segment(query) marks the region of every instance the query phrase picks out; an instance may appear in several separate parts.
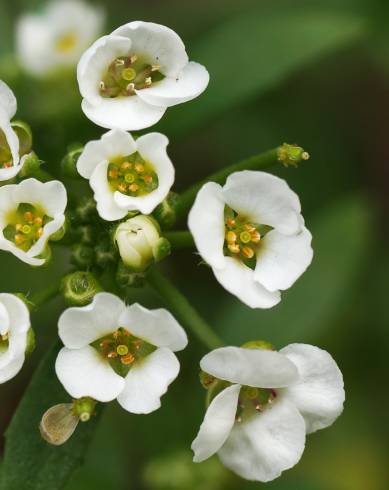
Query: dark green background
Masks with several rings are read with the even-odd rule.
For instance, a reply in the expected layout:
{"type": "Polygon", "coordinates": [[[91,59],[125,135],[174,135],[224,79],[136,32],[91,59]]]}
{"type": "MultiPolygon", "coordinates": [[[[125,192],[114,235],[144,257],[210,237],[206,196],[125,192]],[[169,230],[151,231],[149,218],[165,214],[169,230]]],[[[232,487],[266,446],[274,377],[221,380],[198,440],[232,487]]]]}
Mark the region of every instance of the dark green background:
{"type": "MultiPolygon", "coordinates": [[[[388,251],[389,123],[389,12],[386,2],[369,0],[285,1],[234,0],[182,1],[111,0],[102,3],[108,14],[106,32],[130,20],[149,20],[170,26],[184,38],[190,58],[206,65],[212,77],[207,93],[194,101],[172,109],[155,128],[167,133],[170,140],[169,152],[177,170],[176,191],[218,168],[285,142],[300,144],[310,152],[312,158],[297,169],[275,168],[274,172],[284,177],[300,196],[308,228],[313,231],[315,255],[311,268],[271,311],[251,311],[220,288],[207,268],[198,265],[198,257],[189,251],[177,253],[166,261],[166,270],[227,343],[238,344],[250,339],[265,338],[280,347],[290,342],[311,342],[330,351],[344,373],[347,397],[344,414],[333,427],[310,436],[301,463],[271,484],[245,483],[220,466],[216,458],[199,466],[191,463],[189,448],[203,416],[203,392],[197,380],[198,361],[206,351],[194,338],[185,352],[178,354],[182,363],[182,373],[164,398],[161,410],[149,416],[134,416],[123,411],[113,402],[105,412],[85,461],[65,490],[205,490],[260,488],[283,490],[384,490],[389,489],[388,453],[388,314],[387,301],[389,262],[388,251]]],[[[19,102],[18,117],[31,123],[34,134],[34,148],[51,173],[58,174],[59,163],[70,142],[85,142],[103,133],[83,116],[74,75],[63,74],[46,81],[33,80],[14,67],[13,58],[15,23],[21,12],[41,6],[41,0],[0,0],[0,77],[13,87],[19,102]]],[[[60,300],[42,308],[33,318],[39,346],[16,379],[0,387],[0,427],[4,432],[39,360],[55,339],[57,318],[63,307],[60,300]]],[[[52,264],[45,270],[33,270],[4,253],[0,253],[0,290],[29,292],[41,288],[68,269],[67,251],[57,247],[52,264]]],[[[158,299],[147,290],[133,295],[147,305],[158,305],[158,299]]]]}

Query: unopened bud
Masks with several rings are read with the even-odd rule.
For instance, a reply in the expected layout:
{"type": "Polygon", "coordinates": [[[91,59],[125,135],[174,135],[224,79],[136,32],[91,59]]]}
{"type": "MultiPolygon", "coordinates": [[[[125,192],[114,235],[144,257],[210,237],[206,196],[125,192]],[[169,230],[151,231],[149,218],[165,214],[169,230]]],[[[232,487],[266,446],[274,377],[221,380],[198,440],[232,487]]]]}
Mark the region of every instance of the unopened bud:
{"type": "Polygon", "coordinates": [[[94,249],[89,246],[81,244],[75,244],[71,250],[71,255],[70,259],[71,263],[80,268],[86,269],[92,266],[94,259],[94,249]]]}
{"type": "Polygon", "coordinates": [[[84,197],[77,206],[74,211],[74,219],[81,223],[89,223],[90,219],[96,212],[96,203],[93,198],[89,197],[84,197]]]}
{"type": "Polygon", "coordinates": [[[116,276],[116,281],[119,286],[124,288],[127,287],[143,287],[145,280],[146,274],[143,272],[135,272],[127,267],[121,260],[118,265],[116,276]]]}
{"type": "Polygon", "coordinates": [[[42,438],[52,445],[58,446],[64,444],[73,434],[81,418],[73,413],[73,403],[62,403],[49,408],[44,414],[41,420],[39,427],[42,438]]]}
{"type": "Polygon", "coordinates": [[[74,178],[79,178],[80,176],[77,170],[77,161],[83,150],[83,146],[77,145],[76,147],[71,149],[64,157],[61,162],[61,166],[62,174],[67,177],[74,178]]]}
{"type": "Polygon", "coordinates": [[[75,306],[83,306],[91,302],[96,294],[102,291],[102,288],[93,274],[89,272],[77,271],[64,277],[61,284],[61,290],[68,305],[75,306]]]}
{"type": "Polygon", "coordinates": [[[25,159],[23,166],[19,173],[19,177],[24,178],[29,177],[33,177],[39,174],[40,167],[42,163],[42,162],[34,152],[31,152],[25,159]]]}
{"type": "Polygon", "coordinates": [[[176,220],[176,208],[179,198],[178,194],[174,193],[175,192],[170,192],[164,201],[157,207],[153,213],[153,215],[157,220],[163,229],[167,229],[171,228],[174,224],[176,220]]]}
{"type": "Polygon", "coordinates": [[[143,272],[156,260],[155,253],[158,253],[158,245],[160,238],[160,230],[158,225],[154,219],[149,216],[139,215],[118,225],[114,233],[114,241],[117,245],[123,263],[134,272],[143,272]]]}
{"type": "Polygon", "coordinates": [[[95,255],[95,262],[99,267],[104,268],[108,265],[113,263],[117,261],[118,255],[117,250],[110,240],[105,241],[101,241],[94,247],[95,255]]]}

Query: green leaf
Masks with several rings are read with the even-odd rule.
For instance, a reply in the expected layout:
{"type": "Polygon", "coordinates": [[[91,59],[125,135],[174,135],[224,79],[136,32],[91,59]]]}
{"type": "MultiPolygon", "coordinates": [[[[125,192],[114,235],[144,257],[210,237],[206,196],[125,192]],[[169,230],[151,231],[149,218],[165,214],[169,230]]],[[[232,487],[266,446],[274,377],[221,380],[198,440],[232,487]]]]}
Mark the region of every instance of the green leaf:
{"type": "Polygon", "coordinates": [[[331,327],[352,306],[357,287],[361,284],[359,280],[368,262],[368,255],[370,251],[370,231],[373,227],[369,208],[365,200],[356,196],[343,199],[329,207],[311,227],[308,222],[307,226],[311,229],[313,237],[314,259],[312,265],[290,290],[284,293],[280,304],[269,310],[253,310],[235,300],[228,298],[219,310],[219,314],[214,321],[214,325],[222,325],[221,333],[225,342],[239,344],[252,339],[266,339],[278,348],[291,342],[310,342],[316,340],[326,329],[331,327]]]}
{"type": "Polygon", "coordinates": [[[1,468],[0,479],[0,490],[61,490],[74,471],[83,461],[84,456],[95,429],[98,417],[94,417],[89,423],[80,423],[71,439],[65,444],[59,447],[51,446],[41,438],[38,427],[43,414],[49,407],[62,402],[68,402],[70,397],[65,392],[56,378],[54,366],[60,343],[57,342],[42,360],[30,383],[6,433],[6,442],[4,458],[1,468]]]}
{"type": "Polygon", "coordinates": [[[210,73],[210,83],[205,93],[193,103],[183,105],[169,111],[167,115],[167,124],[162,129],[174,130],[176,134],[183,132],[243,103],[262,94],[280,83],[293,73],[301,69],[317,58],[330,53],[360,39],[367,32],[366,19],[351,13],[324,11],[316,6],[295,5],[291,8],[280,6],[267,9],[261,4],[224,24],[202,37],[201,41],[190,49],[190,57],[206,66],[210,73]]]}

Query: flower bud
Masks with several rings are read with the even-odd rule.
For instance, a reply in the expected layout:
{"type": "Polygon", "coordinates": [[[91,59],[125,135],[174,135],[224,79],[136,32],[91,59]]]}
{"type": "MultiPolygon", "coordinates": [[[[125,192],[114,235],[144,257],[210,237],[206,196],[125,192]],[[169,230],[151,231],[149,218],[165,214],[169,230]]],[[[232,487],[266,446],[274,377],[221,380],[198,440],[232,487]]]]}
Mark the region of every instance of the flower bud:
{"type": "Polygon", "coordinates": [[[157,220],[163,229],[167,229],[171,228],[174,224],[176,220],[176,206],[179,199],[178,193],[170,192],[166,198],[154,211],[153,215],[157,220]]]}
{"type": "Polygon", "coordinates": [[[110,240],[100,240],[98,244],[94,247],[95,255],[95,262],[99,267],[104,268],[108,265],[113,263],[117,261],[117,257],[118,255],[117,250],[110,240]]]}
{"type": "Polygon", "coordinates": [[[69,151],[61,161],[61,166],[62,174],[67,177],[74,178],[81,178],[77,170],[77,161],[83,150],[83,146],[79,145],[69,151]]]}
{"type": "Polygon", "coordinates": [[[278,149],[278,157],[285,167],[291,165],[297,167],[299,163],[303,160],[308,160],[310,156],[308,152],[307,152],[302,148],[296,145],[292,145],[285,143],[278,149]]]}
{"type": "Polygon", "coordinates": [[[94,259],[94,250],[92,247],[78,243],[73,246],[71,250],[71,255],[70,259],[71,263],[77,267],[84,268],[88,268],[92,266],[94,259]]]}
{"type": "Polygon", "coordinates": [[[36,176],[39,172],[41,164],[42,163],[38,157],[34,152],[31,152],[26,158],[22,168],[20,172],[19,173],[19,177],[24,178],[32,176],[36,176]]]}
{"type": "Polygon", "coordinates": [[[77,206],[74,211],[74,216],[76,221],[83,223],[89,223],[90,219],[96,212],[96,203],[93,198],[89,197],[84,197],[77,206]]]}
{"type": "Polygon", "coordinates": [[[95,294],[102,291],[102,288],[93,274],[89,272],[78,271],[65,276],[62,281],[61,289],[67,303],[72,306],[83,306],[91,302],[95,294]]]}
{"type": "Polygon", "coordinates": [[[134,272],[130,269],[121,261],[120,261],[118,265],[116,276],[116,281],[119,286],[124,288],[127,287],[140,287],[144,286],[146,274],[143,272],[134,272]]]}
{"type": "Polygon", "coordinates": [[[49,408],[44,414],[41,420],[39,427],[42,438],[50,444],[58,446],[64,444],[73,434],[81,418],[73,413],[73,403],[62,403],[49,408]]]}
{"type": "Polygon", "coordinates": [[[164,253],[166,257],[166,243],[160,241],[160,230],[158,225],[154,219],[149,216],[139,215],[118,225],[114,233],[114,241],[118,247],[120,255],[125,265],[134,272],[144,272],[153,262],[161,259],[164,253]]]}

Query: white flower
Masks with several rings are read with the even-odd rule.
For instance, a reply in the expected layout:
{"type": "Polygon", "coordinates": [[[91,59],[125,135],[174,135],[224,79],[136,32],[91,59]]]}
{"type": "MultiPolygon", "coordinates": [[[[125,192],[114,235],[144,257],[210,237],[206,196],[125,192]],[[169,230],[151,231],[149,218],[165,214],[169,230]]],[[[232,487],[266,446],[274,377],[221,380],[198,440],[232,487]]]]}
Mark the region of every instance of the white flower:
{"type": "Polygon", "coordinates": [[[51,239],[56,239],[52,236],[62,228],[65,218],[64,213],[67,202],[66,190],[62,183],[58,181],[43,183],[35,179],[27,179],[18,184],[7,185],[0,188],[0,250],[8,251],[24,262],[34,266],[42,266],[46,261],[45,255],[48,250],[47,242],[51,239]]]}
{"type": "Polygon", "coordinates": [[[21,299],[14,295],[6,293],[0,293],[0,384],[9,380],[15,376],[21,369],[25,359],[25,353],[28,341],[28,331],[30,328],[30,318],[28,308],[21,299]]]}
{"type": "Polygon", "coordinates": [[[135,271],[143,271],[153,262],[155,251],[160,239],[160,234],[154,222],[147,216],[139,215],[120,224],[116,229],[114,236],[114,240],[118,247],[121,258],[125,265],[131,268],[135,271]]]}
{"type": "Polygon", "coordinates": [[[49,2],[43,13],[23,15],[19,20],[17,26],[17,50],[20,62],[24,70],[35,76],[44,76],[58,69],[73,67],[77,64],[82,54],[98,36],[101,32],[105,16],[102,10],[79,0],[60,0],[49,2]]]}
{"type": "Polygon", "coordinates": [[[200,95],[208,85],[209,74],[203,66],[194,62],[189,62],[183,42],[175,32],[164,26],[148,22],[135,21],[122,26],[109,35],[99,39],[83,54],[78,65],[77,75],[80,91],[83,98],[82,108],[87,117],[100,126],[107,128],[120,128],[126,130],[137,130],[149,127],[159,121],[168,107],[188,101],[200,95]]]}
{"type": "Polygon", "coordinates": [[[11,89],[0,79],[0,181],[5,181],[14,178],[22,168],[28,155],[20,156],[20,148],[18,136],[12,127],[10,121],[15,115],[17,107],[17,101],[11,89]]]}
{"type": "Polygon", "coordinates": [[[288,186],[285,181],[268,173],[257,171],[240,171],[229,176],[224,187],[212,182],[206,183],[199,192],[189,215],[188,225],[201,256],[212,268],[217,279],[224,288],[252,308],[271,308],[281,300],[280,290],[288,289],[308,267],[312,260],[311,235],[304,225],[299,198],[288,186]]]}
{"type": "Polygon", "coordinates": [[[108,402],[116,399],[123,408],[133,413],[149,413],[159,408],[161,404],[160,399],[179,372],[179,362],[173,352],[184,349],[188,343],[185,332],[168,311],[163,309],[148,310],[137,304],[127,306],[117,297],[108,293],[98,293],[89,306],[68,308],[61,316],[59,322],[59,334],[65,346],[59,353],[56,363],[56,372],[59,379],[69,394],[75,398],[88,396],[102,402],[108,402]]]}
{"type": "Polygon", "coordinates": [[[151,133],[141,136],[135,141],[129,133],[119,129],[114,129],[104,134],[101,139],[87,143],[77,162],[77,170],[85,178],[90,179],[90,184],[93,189],[99,215],[104,219],[110,221],[121,219],[127,215],[129,211],[139,211],[144,214],[149,214],[165,199],[174,181],[174,168],[166,152],[168,141],[167,137],[159,133],[151,133]]]}
{"type": "Polygon", "coordinates": [[[218,379],[215,384],[222,387],[221,391],[212,399],[199,432],[192,445],[195,454],[194,461],[201,462],[217,452],[224,465],[246,479],[266,482],[276,478],[285,470],[297,464],[304,450],[306,434],[330,426],[343,410],[344,394],[342,374],[331,356],[325,351],[314,346],[303,344],[290,344],[279,352],[259,349],[230,347],[220,348],[206,355],[200,363],[202,370],[218,379]]]}

